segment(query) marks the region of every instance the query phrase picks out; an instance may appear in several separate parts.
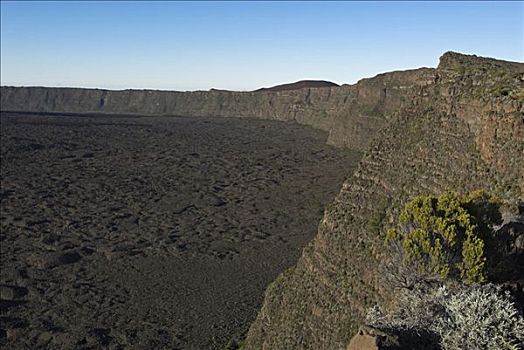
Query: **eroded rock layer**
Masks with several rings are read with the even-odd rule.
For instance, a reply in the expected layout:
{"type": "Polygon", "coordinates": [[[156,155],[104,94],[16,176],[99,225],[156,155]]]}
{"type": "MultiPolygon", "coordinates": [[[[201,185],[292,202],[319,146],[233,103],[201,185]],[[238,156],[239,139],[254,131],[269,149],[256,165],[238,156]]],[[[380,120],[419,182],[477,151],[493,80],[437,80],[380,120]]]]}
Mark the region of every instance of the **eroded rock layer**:
{"type": "Polygon", "coordinates": [[[392,85],[393,79],[385,83],[385,92],[402,90],[406,102],[395,108],[385,108],[389,115],[385,124],[377,133],[352,177],[347,180],[335,201],[326,211],[316,238],[305,250],[296,267],[281,275],[267,290],[264,305],[246,340],[245,349],[289,349],[293,348],[338,349],[346,346],[368,307],[387,298],[390,291],[381,289],[377,279],[383,242],[381,233],[406,201],[416,194],[439,193],[446,190],[467,191],[482,188],[511,199],[523,198],[524,152],[523,97],[524,65],[449,53],[443,56],[439,68],[427,73],[434,77],[424,85],[402,86],[392,85]]]}

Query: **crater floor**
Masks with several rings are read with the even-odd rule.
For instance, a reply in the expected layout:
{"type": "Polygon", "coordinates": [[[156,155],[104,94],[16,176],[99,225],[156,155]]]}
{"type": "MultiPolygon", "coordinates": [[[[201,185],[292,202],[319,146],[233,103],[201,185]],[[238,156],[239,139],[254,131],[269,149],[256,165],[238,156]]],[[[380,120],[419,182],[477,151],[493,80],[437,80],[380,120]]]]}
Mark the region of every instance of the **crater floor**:
{"type": "Polygon", "coordinates": [[[359,160],[361,154],[326,146],[326,133],[296,124],[255,119],[115,116],[41,116],[3,113],[1,117],[1,192],[0,275],[1,305],[0,344],[15,349],[44,347],[58,349],[124,348],[128,349],[177,348],[187,349],[220,348],[246,331],[261,304],[266,287],[281,272],[295,263],[303,247],[315,234],[323,209],[334,197],[359,160]]]}

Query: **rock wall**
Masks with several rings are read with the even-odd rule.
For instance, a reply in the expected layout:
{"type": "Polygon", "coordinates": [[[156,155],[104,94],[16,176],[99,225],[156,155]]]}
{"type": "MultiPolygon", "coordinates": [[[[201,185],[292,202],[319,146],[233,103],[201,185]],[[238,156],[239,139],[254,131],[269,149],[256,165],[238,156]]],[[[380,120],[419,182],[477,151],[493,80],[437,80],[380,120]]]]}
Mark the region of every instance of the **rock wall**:
{"type": "Polygon", "coordinates": [[[396,90],[403,102],[391,110],[384,106],[390,116],[371,142],[357,170],[344,184],[334,203],[326,210],[315,239],[305,249],[296,267],[282,274],[266,291],[265,302],[247,336],[244,348],[252,349],[344,349],[369,306],[387,300],[390,291],[382,289],[378,278],[384,230],[407,200],[418,194],[439,193],[446,190],[467,191],[482,188],[510,199],[524,198],[524,162],[523,97],[524,65],[451,53],[443,55],[439,66],[433,73],[433,79],[415,88],[398,86],[386,88],[386,94],[396,90]]]}
{"type": "Polygon", "coordinates": [[[512,200],[524,199],[524,64],[451,53],[445,53],[436,69],[424,68],[408,71],[382,74],[351,86],[272,92],[226,92],[109,91],[105,90],[1,87],[1,110],[49,112],[83,112],[125,113],[198,116],[251,117],[292,121],[329,131],[329,143],[365,152],[357,171],[349,177],[333,204],[327,208],[316,238],[305,249],[296,267],[282,274],[267,290],[264,304],[246,339],[244,347],[248,349],[333,349],[344,348],[355,331],[367,307],[388,298],[388,291],[382,290],[377,278],[377,268],[380,264],[383,229],[408,199],[417,194],[437,193],[450,189],[461,191],[483,188],[512,200]]]}
{"type": "Polygon", "coordinates": [[[433,78],[433,69],[423,69],[410,72],[385,74],[374,79],[366,79],[355,85],[330,88],[309,88],[296,90],[272,92],[248,92],[212,91],[184,92],[137,90],[114,91],[91,89],[30,87],[1,87],[1,110],[12,111],[98,113],[121,113],[151,115],[171,115],[194,116],[248,117],[292,121],[318,128],[329,132],[329,143],[362,151],[366,149],[374,134],[384,124],[389,112],[396,110],[404,101],[403,97],[408,95],[401,89],[410,89],[422,84],[433,78]]]}

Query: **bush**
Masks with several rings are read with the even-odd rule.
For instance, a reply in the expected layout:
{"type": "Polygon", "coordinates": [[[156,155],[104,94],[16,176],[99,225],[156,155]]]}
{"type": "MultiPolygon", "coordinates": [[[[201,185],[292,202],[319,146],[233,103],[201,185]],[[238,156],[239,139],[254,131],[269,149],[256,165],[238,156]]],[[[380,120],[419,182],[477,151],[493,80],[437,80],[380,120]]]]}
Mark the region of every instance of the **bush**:
{"type": "Polygon", "coordinates": [[[490,284],[469,286],[461,285],[454,290],[442,285],[428,289],[404,290],[399,296],[399,304],[395,312],[386,315],[378,306],[369,310],[366,320],[367,324],[376,328],[396,333],[403,333],[411,331],[418,334],[434,334],[442,350],[476,349],[501,349],[514,350],[523,349],[524,339],[524,320],[522,316],[508,292],[504,292],[501,287],[490,284]]]}
{"type": "Polygon", "coordinates": [[[490,284],[483,286],[478,286],[451,294],[448,298],[442,300],[448,317],[441,320],[436,329],[442,338],[442,343],[445,349],[521,349],[524,343],[524,321],[519,311],[511,299],[509,292],[503,293],[501,288],[490,284]]]}
{"type": "Polygon", "coordinates": [[[386,240],[390,257],[386,263],[393,276],[401,286],[410,286],[424,279],[459,279],[471,283],[485,282],[487,274],[487,258],[491,250],[495,249],[496,243],[493,234],[493,226],[502,222],[499,210],[500,204],[498,200],[480,191],[476,191],[464,196],[451,192],[447,192],[438,197],[430,195],[426,196],[419,196],[407,203],[399,218],[399,225],[387,231],[386,240]]]}

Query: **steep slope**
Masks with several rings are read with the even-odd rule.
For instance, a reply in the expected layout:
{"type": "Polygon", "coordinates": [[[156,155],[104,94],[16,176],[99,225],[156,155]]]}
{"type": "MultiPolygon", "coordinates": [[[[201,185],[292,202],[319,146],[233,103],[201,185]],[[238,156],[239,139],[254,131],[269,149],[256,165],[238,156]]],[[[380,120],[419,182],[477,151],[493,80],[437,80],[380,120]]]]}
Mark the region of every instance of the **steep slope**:
{"type": "Polygon", "coordinates": [[[377,280],[377,271],[380,264],[383,228],[404,203],[412,196],[423,193],[437,193],[450,189],[464,191],[481,188],[496,192],[507,198],[523,198],[524,154],[523,100],[522,96],[524,65],[449,53],[442,57],[433,83],[419,90],[412,103],[402,106],[378,133],[353,176],[347,180],[332,206],[326,210],[316,238],[305,250],[296,267],[281,275],[267,290],[264,305],[250,330],[245,343],[245,349],[344,349],[369,305],[388,298],[388,291],[382,289],[377,280]]]}

